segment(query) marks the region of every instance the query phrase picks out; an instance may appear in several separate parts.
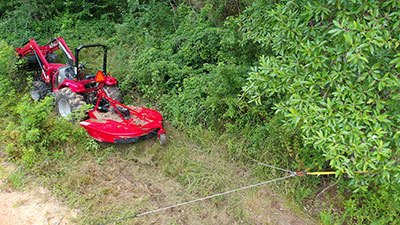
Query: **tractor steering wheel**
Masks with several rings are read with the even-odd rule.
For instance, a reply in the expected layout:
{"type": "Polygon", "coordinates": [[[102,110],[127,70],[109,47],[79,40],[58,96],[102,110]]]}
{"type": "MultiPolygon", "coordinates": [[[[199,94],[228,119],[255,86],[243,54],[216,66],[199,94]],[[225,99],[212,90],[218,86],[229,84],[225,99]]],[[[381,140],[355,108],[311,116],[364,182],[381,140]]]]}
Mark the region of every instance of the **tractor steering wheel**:
{"type": "Polygon", "coordinates": [[[84,71],[85,67],[85,64],[83,63],[79,63],[78,66],[78,70],[83,71],[84,71]]]}
{"type": "Polygon", "coordinates": [[[78,69],[78,79],[82,79],[84,78],[85,68],[85,64],[83,63],[79,63],[78,66],[77,71],[78,69]]]}

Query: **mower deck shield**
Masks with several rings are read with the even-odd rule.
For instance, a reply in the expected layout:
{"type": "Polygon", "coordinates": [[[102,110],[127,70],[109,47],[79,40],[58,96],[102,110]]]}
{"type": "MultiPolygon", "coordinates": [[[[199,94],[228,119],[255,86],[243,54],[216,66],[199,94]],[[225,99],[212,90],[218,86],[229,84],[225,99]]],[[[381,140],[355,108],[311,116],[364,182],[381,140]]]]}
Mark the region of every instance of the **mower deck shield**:
{"type": "Polygon", "coordinates": [[[119,143],[131,143],[155,134],[159,135],[165,133],[165,132],[162,126],[162,117],[160,113],[151,109],[134,107],[128,107],[130,114],[130,118],[123,119],[116,113],[103,113],[96,110],[89,111],[90,118],[79,123],[86,130],[89,135],[98,141],[102,142],[119,143]]]}

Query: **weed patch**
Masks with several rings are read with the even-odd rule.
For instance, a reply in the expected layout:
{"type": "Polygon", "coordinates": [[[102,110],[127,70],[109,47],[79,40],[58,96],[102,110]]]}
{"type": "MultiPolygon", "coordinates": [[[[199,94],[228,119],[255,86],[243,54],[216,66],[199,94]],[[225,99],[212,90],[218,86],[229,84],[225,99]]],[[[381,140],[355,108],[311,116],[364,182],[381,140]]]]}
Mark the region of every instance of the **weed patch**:
{"type": "Polygon", "coordinates": [[[25,181],[24,182],[25,174],[23,171],[19,170],[10,174],[7,178],[8,183],[10,184],[12,188],[16,189],[20,189],[24,187],[25,181]]]}

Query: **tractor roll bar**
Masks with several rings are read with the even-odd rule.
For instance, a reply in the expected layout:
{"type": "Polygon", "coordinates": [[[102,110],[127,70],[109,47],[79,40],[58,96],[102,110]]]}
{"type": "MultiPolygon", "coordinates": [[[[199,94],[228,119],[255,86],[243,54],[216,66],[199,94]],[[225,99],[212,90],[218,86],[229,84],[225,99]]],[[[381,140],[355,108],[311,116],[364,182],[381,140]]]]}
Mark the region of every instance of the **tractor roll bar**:
{"type": "Polygon", "coordinates": [[[76,69],[78,69],[79,61],[79,53],[83,48],[98,47],[102,47],[104,51],[103,60],[103,73],[106,74],[107,74],[106,68],[107,64],[107,46],[100,44],[90,44],[88,45],[82,45],[76,48],[75,51],[75,56],[76,60],[75,63],[76,69]]]}

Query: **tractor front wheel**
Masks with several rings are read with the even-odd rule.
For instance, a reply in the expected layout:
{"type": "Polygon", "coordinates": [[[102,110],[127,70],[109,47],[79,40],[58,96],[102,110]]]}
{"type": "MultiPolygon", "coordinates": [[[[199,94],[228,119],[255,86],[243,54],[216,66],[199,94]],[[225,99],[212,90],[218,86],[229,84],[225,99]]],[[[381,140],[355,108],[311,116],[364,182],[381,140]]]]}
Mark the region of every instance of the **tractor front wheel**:
{"type": "Polygon", "coordinates": [[[71,89],[67,87],[68,88],[63,88],[59,90],[55,93],[56,109],[57,112],[60,116],[69,120],[73,120],[70,116],[70,114],[74,112],[86,104],[83,99],[84,99],[83,96],[77,93],[74,92],[73,93],[71,89]]]}
{"type": "Polygon", "coordinates": [[[30,94],[31,94],[31,96],[34,101],[38,101],[44,99],[50,92],[51,94],[51,89],[50,85],[47,84],[42,81],[36,81],[34,82],[33,83],[33,89],[30,94]]]}

